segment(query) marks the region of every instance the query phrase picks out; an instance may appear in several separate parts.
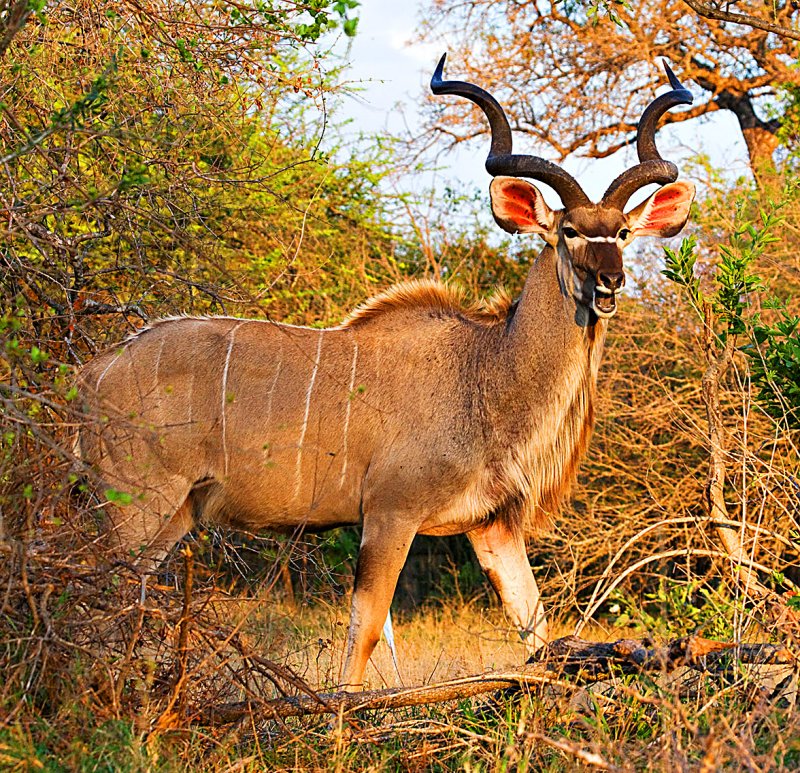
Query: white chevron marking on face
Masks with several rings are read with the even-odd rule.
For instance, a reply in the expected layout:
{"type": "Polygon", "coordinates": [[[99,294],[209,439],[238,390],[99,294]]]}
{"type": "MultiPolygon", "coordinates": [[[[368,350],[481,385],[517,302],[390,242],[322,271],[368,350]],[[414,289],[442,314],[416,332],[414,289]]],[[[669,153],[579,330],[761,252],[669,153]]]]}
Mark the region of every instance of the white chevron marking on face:
{"type": "Polygon", "coordinates": [[[614,243],[618,240],[616,236],[595,236],[591,237],[582,235],[581,237],[586,241],[590,242],[609,243],[614,243]]]}

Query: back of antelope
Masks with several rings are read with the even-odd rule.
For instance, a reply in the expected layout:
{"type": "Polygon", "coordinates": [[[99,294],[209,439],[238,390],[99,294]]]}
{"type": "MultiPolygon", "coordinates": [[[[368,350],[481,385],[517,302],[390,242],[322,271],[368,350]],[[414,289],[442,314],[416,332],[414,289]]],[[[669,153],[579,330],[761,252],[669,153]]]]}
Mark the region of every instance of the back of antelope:
{"type": "Polygon", "coordinates": [[[506,231],[541,233],[546,243],[516,303],[501,295],[480,306],[465,307],[457,290],[433,281],[409,281],[367,301],[337,328],[321,330],[229,317],[160,319],[84,367],[79,381],[89,419],[80,434],[81,451],[107,485],[133,494],[129,506],[107,505],[109,544],[119,559],[134,561],[143,572],[152,571],[196,522],[252,529],[316,531],[359,522],[363,526],[342,685],[358,689],[390,606],[396,582],[415,534],[467,534],[488,577],[531,651],[547,642],[546,618],[526,554],[525,535],[552,517],[573,480],[593,427],[595,384],[608,321],[616,311],[616,293],[624,282],[622,250],[639,235],[675,235],[684,225],[695,190],[690,183],[676,182],[677,168],[659,156],[653,138],[658,119],[669,107],[692,99],[670,73],[674,89],[654,101],[643,114],[638,136],[639,164],[614,180],[600,203],[592,204],[569,173],[541,158],[512,154],[510,129],[501,107],[488,93],[471,84],[442,81],[444,56],[432,80],[433,92],[465,96],[481,106],[492,128],[492,149],[485,165],[494,178],[490,188],[494,217],[506,231]],[[536,187],[520,178],[538,179],[556,189],[565,209],[551,211],[536,187]],[[632,193],[651,182],[664,186],[631,212],[622,211],[632,193]]]}

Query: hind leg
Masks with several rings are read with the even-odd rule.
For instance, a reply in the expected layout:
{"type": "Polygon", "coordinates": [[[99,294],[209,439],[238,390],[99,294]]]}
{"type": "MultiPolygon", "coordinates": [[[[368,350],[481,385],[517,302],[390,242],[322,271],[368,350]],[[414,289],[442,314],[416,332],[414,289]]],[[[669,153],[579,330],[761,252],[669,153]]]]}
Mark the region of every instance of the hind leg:
{"type": "Polygon", "coordinates": [[[398,578],[417,530],[417,522],[407,518],[398,517],[393,513],[370,513],[364,520],[361,545],[358,557],[345,659],[340,685],[340,690],[353,691],[362,690],[366,667],[374,649],[380,638],[383,626],[387,618],[398,578]]]}

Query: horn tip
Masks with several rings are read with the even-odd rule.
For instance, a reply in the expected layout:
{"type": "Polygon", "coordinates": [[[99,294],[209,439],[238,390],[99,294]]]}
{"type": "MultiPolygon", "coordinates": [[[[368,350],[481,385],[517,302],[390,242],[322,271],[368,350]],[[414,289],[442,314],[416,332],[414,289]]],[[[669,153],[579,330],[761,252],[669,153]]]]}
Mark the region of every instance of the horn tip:
{"type": "Polygon", "coordinates": [[[691,93],[680,81],[668,64],[666,58],[662,58],[662,63],[673,91],[675,98],[679,100],[679,103],[686,104],[693,104],[693,97],[691,93]]]}
{"type": "Polygon", "coordinates": [[[445,51],[442,55],[436,67],[433,75],[431,81],[431,88],[433,89],[435,85],[437,85],[442,82],[443,76],[443,72],[447,54],[445,51]]]}
{"type": "Polygon", "coordinates": [[[670,67],[666,59],[667,58],[662,58],[662,63],[669,81],[673,89],[684,89],[684,88],[680,81],[670,67]]]}

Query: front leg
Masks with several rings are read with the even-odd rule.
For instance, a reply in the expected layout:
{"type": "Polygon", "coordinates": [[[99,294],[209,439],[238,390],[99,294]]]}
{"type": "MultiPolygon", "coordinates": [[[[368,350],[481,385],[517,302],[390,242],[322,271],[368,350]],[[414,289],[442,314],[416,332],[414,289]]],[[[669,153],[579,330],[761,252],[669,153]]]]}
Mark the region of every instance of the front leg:
{"type": "Polygon", "coordinates": [[[538,588],[529,563],[523,536],[513,532],[499,522],[467,533],[481,566],[501,600],[506,614],[516,626],[530,653],[534,652],[548,642],[547,623],[538,588]]]}
{"type": "Polygon", "coordinates": [[[379,639],[388,614],[399,575],[406,560],[409,549],[417,530],[415,520],[413,525],[396,514],[388,516],[374,514],[365,516],[357,565],[345,659],[340,688],[347,691],[357,691],[362,689],[366,666],[379,639]]]}

